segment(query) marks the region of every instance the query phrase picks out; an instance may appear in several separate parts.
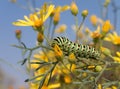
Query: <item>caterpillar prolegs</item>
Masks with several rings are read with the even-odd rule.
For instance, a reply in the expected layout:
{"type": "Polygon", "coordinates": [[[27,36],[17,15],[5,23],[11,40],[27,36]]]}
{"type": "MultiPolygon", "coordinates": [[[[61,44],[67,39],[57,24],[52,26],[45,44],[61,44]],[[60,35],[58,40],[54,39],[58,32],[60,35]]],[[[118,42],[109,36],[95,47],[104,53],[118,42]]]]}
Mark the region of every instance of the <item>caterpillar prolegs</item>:
{"type": "Polygon", "coordinates": [[[53,48],[55,44],[57,44],[63,52],[65,56],[67,56],[71,53],[75,53],[74,54],[76,58],[86,58],[99,59],[100,57],[100,52],[96,50],[94,50],[96,49],[92,47],[87,45],[83,45],[81,44],[75,43],[69,40],[68,38],[64,37],[58,37],[54,39],[53,40],[51,45],[53,48]]]}

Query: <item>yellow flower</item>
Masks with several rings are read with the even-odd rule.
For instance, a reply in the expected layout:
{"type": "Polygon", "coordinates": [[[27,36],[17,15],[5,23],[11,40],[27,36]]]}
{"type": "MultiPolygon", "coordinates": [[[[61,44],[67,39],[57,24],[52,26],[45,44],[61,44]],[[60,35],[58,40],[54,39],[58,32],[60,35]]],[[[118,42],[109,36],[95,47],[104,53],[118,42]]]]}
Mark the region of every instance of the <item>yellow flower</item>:
{"type": "MultiPolygon", "coordinates": [[[[39,66],[39,64],[31,64],[31,68],[34,69],[38,68],[39,66]]],[[[31,60],[31,62],[41,62],[38,60],[31,60]]]]}
{"type": "Polygon", "coordinates": [[[112,0],[105,0],[104,5],[104,7],[107,7],[111,1],[112,0]]]}
{"type": "MultiPolygon", "coordinates": [[[[50,84],[47,86],[48,85],[43,85],[41,89],[55,89],[60,87],[61,86],[60,83],[52,83],[54,84],[50,84]]],[[[39,85],[38,83],[30,83],[30,85],[29,89],[38,89],[39,85]]]]}
{"type": "Polygon", "coordinates": [[[63,55],[63,52],[62,51],[57,44],[55,44],[54,49],[55,55],[56,57],[60,57],[60,59],[63,55]]]}
{"type": "Polygon", "coordinates": [[[104,89],[119,89],[117,87],[113,85],[114,86],[112,86],[104,89]]]}
{"type": "Polygon", "coordinates": [[[108,55],[111,56],[111,52],[110,49],[103,47],[101,47],[101,52],[108,56],[108,55]]]}
{"type": "Polygon", "coordinates": [[[84,77],[88,76],[87,75],[87,73],[85,72],[81,75],[84,77]]]}
{"type": "Polygon", "coordinates": [[[115,62],[119,62],[120,64],[120,52],[116,52],[116,55],[118,56],[114,56],[113,59],[115,62]]]}
{"type": "Polygon", "coordinates": [[[53,21],[54,25],[57,25],[60,19],[60,12],[56,12],[53,18],[53,21]]]}
{"type": "Polygon", "coordinates": [[[72,14],[76,16],[78,13],[78,8],[75,2],[72,2],[70,7],[71,11],[72,14]]]}
{"type": "Polygon", "coordinates": [[[65,83],[71,83],[72,81],[71,77],[69,75],[65,75],[64,78],[65,83]]]}
{"type": "Polygon", "coordinates": [[[97,25],[97,19],[96,15],[92,15],[90,18],[91,23],[95,26],[97,25]]]}
{"type": "Polygon", "coordinates": [[[65,31],[67,27],[65,24],[63,24],[59,26],[55,31],[57,33],[61,33],[65,32],[65,31]]]}
{"type": "Polygon", "coordinates": [[[91,32],[89,28],[87,26],[85,29],[85,33],[87,34],[91,34],[91,32]]]}
{"type": "Polygon", "coordinates": [[[42,52],[44,51],[38,51],[40,52],[33,55],[34,59],[31,61],[36,62],[44,61],[47,62],[51,60],[54,61],[55,57],[54,52],[52,51],[42,52]],[[49,59],[49,60],[48,61],[48,59],[49,59]]]}
{"type": "Polygon", "coordinates": [[[70,6],[66,5],[64,6],[57,6],[54,10],[54,12],[62,12],[70,9],[70,6]]]}
{"type": "Polygon", "coordinates": [[[107,88],[104,89],[113,89],[109,87],[107,88]]]}
{"type": "MultiPolygon", "coordinates": [[[[43,61],[48,62],[48,59],[54,61],[55,57],[54,53],[55,52],[51,51],[46,52],[48,53],[41,51],[38,53],[33,55],[34,59],[30,61],[33,62],[39,62],[43,60],[43,61]]],[[[31,64],[31,67],[34,69],[38,68],[40,65],[38,64],[31,64]]],[[[46,69],[43,69],[45,68],[41,69],[41,71],[46,69]]]]}
{"type": "Polygon", "coordinates": [[[68,5],[64,5],[66,6],[62,6],[61,10],[62,12],[70,9],[70,6],[68,5]]]}
{"type": "MultiPolygon", "coordinates": [[[[48,59],[54,61],[55,57],[55,56],[53,51],[49,51],[46,53],[42,51],[41,51],[38,53],[33,55],[34,59],[30,61],[33,62],[39,62],[43,60],[43,61],[48,62],[48,59]]],[[[47,65],[46,67],[44,67],[40,69],[36,72],[35,73],[36,76],[40,74],[41,73],[45,73],[46,69],[47,71],[48,69],[47,65]]],[[[36,69],[41,65],[39,64],[31,64],[31,68],[36,69]]]]}
{"type": "Polygon", "coordinates": [[[98,89],[102,89],[102,85],[100,84],[98,84],[98,89]]]}
{"type": "MultiPolygon", "coordinates": [[[[48,51],[47,53],[40,51],[39,54],[36,54],[32,57],[34,57],[34,61],[33,59],[32,62],[39,62],[43,60],[44,61],[48,62],[48,59],[52,61],[54,61],[54,59],[57,53],[58,58],[59,56],[63,56],[62,55],[61,51],[62,52],[59,47],[60,46],[55,45],[54,49],[54,53],[53,51],[48,51]]],[[[69,72],[70,68],[70,64],[67,64],[66,67],[63,65],[56,65],[55,69],[53,70],[51,78],[52,77],[53,79],[53,76],[60,75],[64,76],[63,78],[65,83],[71,83],[72,81],[72,77],[70,75],[70,70],[69,72]]],[[[45,80],[44,83],[44,84],[41,89],[55,89],[60,87],[62,85],[59,83],[60,79],[59,77],[56,81],[58,81],[58,83],[54,83],[54,81],[52,81],[51,80],[50,85],[47,86],[48,81],[49,79],[49,75],[48,75],[45,80]]],[[[34,76],[38,76],[39,75],[44,74],[49,70],[49,66],[45,66],[39,69],[39,70],[34,72],[34,76]]],[[[30,85],[30,89],[38,89],[39,85],[38,83],[33,83],[30,85]]],[[[34,69],[38,68],[41,64],[31,64],[33,69],[34,69]]],[[[76,65],[73,64],[71,68],[72,73],[75,69],[76,67],[76,65]]],[[[40,77],[39,77],[34,80],[39,81],[41,80],[43,76],[42,76],[40,77]]]]}
{"type": "MultiPolygon", "coordinates": [[[[76,66],[77,65],[73,64],[72,63],[71,72],[74,72],[76,68],[76,66]]],[[[70,68],[71,64],[67,64],[68,69],[70,70],[70,68]]]]}
{"type": "Polygon", "coordinates": [[[34,54],[34,58],[39,60],[43,60],[47,62],[48,62],[48,56],[45,54],[47,53],[45,53],[41,51],[40,50],[39,54],[34,54]]]}
{"type": "Polygon", "coordinates": [[[30,83],[29,85],[29,89],[38,89],[39,85],[38,84],[30,83]]]}
{"type": "Polygon", "coordinates": [[[88,10],[83,10],[81,14],[83,17],[83,18],[87,17],[88,13],[88,10]]]}
{"type": "Polygon", "coordinates": [[[69,74],[71,72],[69,71],[70,69],[72,73],[73,72],[75,71],[76,65],[74,64],[73,63],[71,67],[71,64],[67,64],[66,67],[68,68],[62,68],[62,72],[66,74],[69,74]]]}
{"type": "MultiPolygon", "coordinates": [[[[48,85],[43,85],[41,89],[55,89],[60,87],[61,86],[60,83],[55,83],[51,84],[47,86],[48,85]]],[[[36,87],[36,89],[37,89],[37,88],[36,87]]]]}
{"type": "Polygon", "coordinates": [[[93,65],[89,66],[86,68],[91,69],[95,68],[95,66],[91,66],[93,65]]]}
{"type": "Polygon", "coordinates": [[[100,38],[101,36],[100,31],[100,27],[99,25],[95,31],[91,33],[91,36],[94,40],[96,38],[100,38]]]}
{"type": "Polygon", "coordinates": [[[119,56],[120,58],[120,52],[116,52],[117,56],[119,56]]]}
{"type": "Polygon", "coordinates": [[[115,32],[112,33],[114,34],[109,33],[107,37],[104,38],[104,40],[111,42],[116,45],[120,45],[120,36],[117,36],[119,35],[115,32]]]}
{"type": "Polygon", "coordinates": [[[60,19],[60,13],[69,9],[70,7],[67,5],[66,5],[62,7],[61,6],[57,6],[56,9],[55,7],[50,16],[52,16],[50,17],[54,16],[53,19],[54,26],[55,25],[57,25],[60,19]]]}
{"type": "Polygon", "coordinates": [[[119,89],[115,86],[112,86],[112,89],[119,89]]]}
{"type": "Polygon", "coordinates": [[[57,14],[58,12],[61,13],[62,12],[70,9],[70,6],[66,5],[64,6],[59,6],[55,7],[50,16],[54,16],[56,12],[57,14]]]}
{"type": "Polygon", "coordinates": [[[49,85],[48,84],[48,89],[53,89],[58,88],[62,85],[59,83],[54,83],[49,85]]]}
{"type": "Polygon", "coordinates": [[[109,32],[109,31],[111,28],[111,24],[109,20],[106,20],[103,25],[102,27],[102,31],[105,33],[109,32]]]}
{"type": "Polygon", "coordinates": [[[75,53],[71,53],[69,56],[69,62],[71,63],[75,63],[76,59],[76,58],[74,54],[75,53]]]}
{"type": "Polygon", "coordinates": [[[74,53],[72,53],[69,55],[69,59],[73,59],[73,60],[77,58],[75,57],[74,53]]]}
{"type": "MultiPolygon", "coordinates": [[[[52,60],[53,62],[55,58],[54,53],[53,51],[48,51],[47,53],[45,52],[40,51],[39,54],[34,54],[33,58],[34,57],[33,61],[32,59],[31,61],[32,65],[31,63],[31,68],[35,70],[41,66],[41,68],[36,71],[34,71],[34,76],[38,76],[42,74],[44,74],[49,70],[50,66],[42,66],[42,64],[36,64],[33,62],[45,62],[43,61],[47,62],[52,60]],[[49,59],[49,60],[48,61],[48,59],[49,59]]],[[[44,84],[47,84],[49,79],[49,76],[47,76],[44,82],[44,84]]],[[[43,76],[37,78],[34,80],[39,80],[40,81],[41,80],[43,76]]],[[[52,76],[55,74],[55,71],[53,71],[52,76]]],[[[44,64],[43,63],[43,65],[44,65],[44,64]]]]}
{"type": "Polygon", "coordinates": [[[44,13],[46,9],[45,10],[43,9],[40,10],[40,14],[37,13],[39,12],[32,14],[31,13],[29,17],[25,16],[24,17],[25,20],[18,20],[17,22],[13,22],[13,25],[18,26],[27,26],[38,27],[42,26],[47,19],[50,15],[54,8],[54,5],[50,5],[47,10],[49,12],[45,13],[44,13]]]}

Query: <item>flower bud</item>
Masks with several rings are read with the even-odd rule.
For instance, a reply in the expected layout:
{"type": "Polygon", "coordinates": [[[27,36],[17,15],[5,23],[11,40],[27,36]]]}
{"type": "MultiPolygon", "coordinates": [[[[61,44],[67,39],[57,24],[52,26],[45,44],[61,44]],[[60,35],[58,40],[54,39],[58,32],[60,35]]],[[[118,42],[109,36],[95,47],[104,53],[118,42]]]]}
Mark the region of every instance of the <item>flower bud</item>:
{"type": "Polygon", "coordinates": [[[21,30],[15,30],[15,32],[16,38],[20,40],[21,38],[21,30]]]}
{"type": "Polygon", "coordinates": [[[65,32],[65,31],[67,27],[65,24],[63,24],[59,26],[55,31],[57,33],[61,33],[65,32]]]}
{"type": "Polygon", "coordinates": [[[53,21],[54,25],[57,25],[60,19],[60,12],[56,12],[53,18],[53,21]]]}
{"type": "Polygon", "coordinates": [[[55,10],[53,10],[50,15],[50,17],[53,17],[55,13],[55,10]]]}
{"type": "Polygon", "coordinates": [[[102,47],[101,48],[102,53],[108,56],[112,55],[111,54],[111,52],[108,48],[102,47]]]}
{"type": "Polygon", "coordinates": [[[88,66],[88,69],[92,69],[96,67],[94,66],[90,65],[92,66],[88,66]]]}
{"type": "Polygon", "coordinates": [[[99,72],[103,69],[102,66],[96,66],[95,69],[96,72],[99,72]]]}
{"type": "Polygon", "coordinates": [[[97,28],[93,33],[92,31],[91,36],[92,38],[97,40],[103,36],[100,34],[100,28],[99,24],[97,28]]]}
{"type": "Polygon", "coordinates": [[[44,36],[40,31],[37,36],[37,41],[41,43],[42,41],[43,43],[44,37],[44,36]]]}
{"type": "Polygon", "coordinates": [[[106,33],[110,31],[109,30],[111,29],[111,24],[109,20],[106,20],[103,25],[102,28],[102,32],[106,33]]]}
{"type": "Polygon", "coordinates": [[[78,8],[75,2],[72,2],[70,8],[71,12],[75,17],[78,13],[78,8]]]}
{"type": "Polygon", "coordinates": [[[86,36],[87,35],[91,34],[91,32],[89,28],[86,28],[85,31],[86,36]]]}
{"type": "Polygon", "coordinates": [[[91,22],[93,26],[96,26],[98,21],[98,19],[96,15],[91,15],[90,19],[90,23],[91,22]]]}
{"type": "Polygon", "coordinates": [[[91,76],[90,79],[91,80],[93,81],[94,79],[95,81],[95,77],[91,76]]]}
{"type": "Polygon", "coordinates": [[[18,1],[16,0],[10,0],[12,3],[16,3],[18,1]]]}
{"type": "Polygon", "coordinates": [[[69,59],[68,59],[70,63],[75,63],[76,62],[76,58],[74,54],[75,53],[71,53],[69,56],[69,59]]]}
{"type": "Polygon", "coordinates": [[[87,77],[88,74],[85,72],[82,74],[83,77],[87,77]]]}
{"type": "Polygon", "coordinates": [[[72,80],[70,76],[66,75],[64,77],[64,82],[67,83],[67,84],[72,82],[72,80]]]}
{"type": "Polygon", "coordinates": [[[104,7],[107,7],[110,3],[111,0],[105,0],[104,7]]]}
{"type": "Polygon", "coordinates": [[[88,10],[83,10],[81,14],[83,17],[83,18],[87,17],[88,13],[88,10]]]}

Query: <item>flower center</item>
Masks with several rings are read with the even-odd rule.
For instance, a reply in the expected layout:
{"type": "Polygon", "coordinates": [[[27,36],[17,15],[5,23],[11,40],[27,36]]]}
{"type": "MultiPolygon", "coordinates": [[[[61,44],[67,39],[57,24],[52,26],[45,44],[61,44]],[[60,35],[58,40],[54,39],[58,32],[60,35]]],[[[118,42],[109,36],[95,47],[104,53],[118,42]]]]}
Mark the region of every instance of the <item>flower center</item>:
{"type": "Polygon", "coordinates": [[[43,24],[43,22],[40,18],[38,21],[37,19],[34,23],[34,26],[37,27],[41,27],[43,24]]]}

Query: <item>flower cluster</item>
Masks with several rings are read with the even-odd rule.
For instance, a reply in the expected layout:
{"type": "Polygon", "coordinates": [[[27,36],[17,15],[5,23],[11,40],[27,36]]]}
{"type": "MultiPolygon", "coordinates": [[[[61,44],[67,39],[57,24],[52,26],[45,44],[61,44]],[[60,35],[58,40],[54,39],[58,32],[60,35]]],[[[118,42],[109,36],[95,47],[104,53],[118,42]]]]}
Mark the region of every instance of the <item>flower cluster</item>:
{"type": "MultiPolygon", "coordinates": [[[[29,78],[24,81],[28,83],[29,89],[68,89],[66,88],[72,89],[76,89],[81,88],[86,89],[91,88],[101,89],[105,86],[105,89],[116,89],[120,86],[118,81],[114,76],[112,79],[111,75],[114,75],[119,74],[118,69],[119,69],[120,57],[119,47],[120,45],[120,35],[115,32],[114,27],[109,19],[107,20],[103,20],[97,16],[95,15],[89,15],[89,11],[86,9],[82,11],[80,15],[79,14],[80,11],[77,5],[74,0],[73,0],[70,5],[60,6],[56,6],[50,3],[44,3],[44,4],[40,9],[36,8],[34,13],[30,13],[30,15],[28,16],[24,16],[24,20],[20,20],[20,19],[15,22],[13,22],[13,25],[18,26],[28,26],[32,27],[33,31],[37,32],[36,37],[37,45],[34,46],[36,47],[31,48],[27,47],[27,46],[22,40],[22,34],[21,30],[16,30],[15,33],[16,37],[19,42],[19,47],[18,45],[14,45],[14,47],[20,48],[22,51],[24,60],[22,61],[22,65],[27,64],[26,68],[30,76],[29,78]],[[60,24],[61,17],[61,13],[63,13],[68,10],[70,10],[71,14],[75,19],[75,24],[73,27],[76,36],[75,41],[76,43],[69,42],[67,40],[55,39],[55,42],[57,42],[60,44],[54,43],[54,46],[51,45],[53,41],[53,37],[56,35],[62,35],[60,34],[65,33],[64,35],[68,32],[66,24],[60,24]],[[85,26],[84,21],[90,16],[91,27],[85,26]],[[98,55],[97,54],[96,52],[100,53],[100,58],[98,59],[94,59],[94,54],[98,55]],[[81,16],[82,20],[80,24],[78,24],[79,16],[81,16]],[[114,67],[116,68],[117,72],[112,73],[114,67]],[[64,44],[65,45],[60,45],[62,44],[61,42],[67,43],[68,42],[68,45],[64,44]],[[82,43],[83,45],[79,45],[79,43],[82,43]],[[90,58],[87,56],[90,55],[90,58]],[[85,45],[90,44],[87,46],[85,45]],[[93,27],[93,29],[90,28],[93,27]],[[97,51],[94,50],[99,50],[97,51]]],[[[105,0],[104,7],[105,8],[107,8],[110,2],[110,0],[105,0]]]]}

